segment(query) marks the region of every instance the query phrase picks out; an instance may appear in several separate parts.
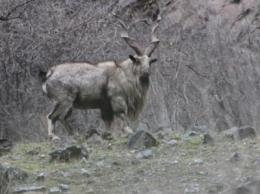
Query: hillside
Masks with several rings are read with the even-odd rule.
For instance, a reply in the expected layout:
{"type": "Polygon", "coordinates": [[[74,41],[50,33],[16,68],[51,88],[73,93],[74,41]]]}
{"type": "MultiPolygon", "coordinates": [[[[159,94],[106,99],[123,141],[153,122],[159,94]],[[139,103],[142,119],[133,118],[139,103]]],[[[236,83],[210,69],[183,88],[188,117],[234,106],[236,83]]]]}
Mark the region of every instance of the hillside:
{"type": "Polygon", "coordinates": [[[168,134],[168,139],[161,139],[159,146],[140,151],[127,149],[126,143],[126,139],[120,139],[109,141],[100,140],[97,136],[87,142],[80,140],[88,147],[89,155],[88,159],[81,158],[77,159],[72,159],[68,162],[50,161],[50,154],[51,150],[55,149],[55,145],[48,143],[20,144],[15,147],[11,153],[0,158],[0,162],[6,167],[15,167],[19,169],[13,170],[15,176],[9,183],[16,192],[26,194],[33,193],[42,194],[46,193],[89,194],[177,194],[259,194],[259,165],[260,145],[259,139],[246,139],[242,141],[232,141],[221,136],[215,136],[215,144],[204,144],[200,136],[187,137],[177,133],[168,134]],[[28,192],[34,188],[35,192],[28,192]],[[139,154],[145,152],[147,154],[139,154]]]}

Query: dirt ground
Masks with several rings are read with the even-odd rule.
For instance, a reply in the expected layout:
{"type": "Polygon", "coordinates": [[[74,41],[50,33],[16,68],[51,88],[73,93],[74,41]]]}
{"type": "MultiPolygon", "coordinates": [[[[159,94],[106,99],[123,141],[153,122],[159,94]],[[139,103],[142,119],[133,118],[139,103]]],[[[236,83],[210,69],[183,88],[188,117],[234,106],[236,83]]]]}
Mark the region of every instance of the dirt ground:
{"type": "Polygon", "coordinates": [[[47,194],[50,188],[57,187],[61,184],[66,184],[69,188],[67,192],[63,191],[60,193],[77,194],[158,194],[182,194],[186,193],[201,194],[229,194],[233,193],[233,189],[238,187],[260,175],[260,139],[249,139],[241,141],[233,141],[224,139],[220,136],[216,137],[213,145],[202,144],[199,137],[184,140],[180,134],[172,134],[168,140],[160,140],[159,146],[150,149],[148,157],[140,157],[139,151],[127,149],[125,138],[108,141],[96,139],[92,140],[87,143],[82,140],[77,143],[84,143],[88,148],[89,154],[89,159],[74,160],[69,162],[49,162],[49,152],[56,146],[49,142],[22,144],[16,145],[12,152],[7,155],[0,157],[0,163],[5,166],[15,166],[25,171],[29,174],[29,178],[24,181],[17,182],[14,187],[33,185],[44,186],[47,194]],[[44,173],[44,179],[39,180],[39,173],[44,173]]]}

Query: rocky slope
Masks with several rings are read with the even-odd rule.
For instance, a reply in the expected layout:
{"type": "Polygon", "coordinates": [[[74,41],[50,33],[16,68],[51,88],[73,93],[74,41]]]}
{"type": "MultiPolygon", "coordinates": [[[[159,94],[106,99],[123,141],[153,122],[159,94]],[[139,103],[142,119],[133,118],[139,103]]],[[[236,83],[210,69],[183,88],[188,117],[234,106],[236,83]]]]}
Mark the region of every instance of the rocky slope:
{"type": "Polygon", "coordinates": [[[96,136],[89,139],[87,143],[84,139],[78,140],[77,145],[87,145],[89,156],[81,157],[77,159],[70,159],[69,161],[51,160],[51,153],[53,149],[57,149],[55,145],[50,143],[28,144],[19,144],[7,155],[0,157],[1,168],[0,169],[0,175],[4,168],[8,169],[10,182],[1,182],[0,186],[1,194],[5,194],[8,192],[3,192],[4,183],[8,185],[9,190],[25,194],[33,193],[42,194],[46,193],[91,194],[128,194],[132,193],[139,194],[234,194],[258,194],[260,190],[259,185],[260,144],[259,139],[245,139],[241,141],[235,141],[225,138],[221,135],[214,136],[214,143],[209,141],[205,142],[202,133],[194,132],[190,132],[185,134],[175,133],[161,134],[157,134],[160,144],[156,147],[138,150],[128,150],[126,144],[126,139],[121,138],[116,140],[105,141],[96,136]]]}

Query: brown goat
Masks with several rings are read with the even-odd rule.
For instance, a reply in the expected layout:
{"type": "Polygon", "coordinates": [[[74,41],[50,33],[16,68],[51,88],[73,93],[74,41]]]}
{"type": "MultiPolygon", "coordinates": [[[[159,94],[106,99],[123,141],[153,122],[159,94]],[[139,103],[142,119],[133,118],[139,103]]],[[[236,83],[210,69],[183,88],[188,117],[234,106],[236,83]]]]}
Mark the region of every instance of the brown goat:
{"type": "Polygon", "coordinates": [[[149,85],[150,65],[157,60],[150,58],[153,52],[160,42],[155,34],[158,24],[156,24],[152,30],[152,40],[149,46],[144,50],[134,39],[130,38],[126,32],[120,35],[132,49],[136,52],[135,56],[129,55],[129,58],[119,63],[113,61],[101,62],[95,65],[88,63],[67,63],[58,65],[51,68],[46,75],[46,80],[43,84],[43,90],[49,98],[56,100],[55,108],[47,115],[48,127],[48,134],[50,138],[54,140],[59,139],[54,133],[54,126],[56,121],[59,120],[70,134],[73,134],[71,129],[66,121],[71,112],[73,107],[79,109],[100,109],[102,118],[108,128],[115,128],[117,124],[113,124],[119,121],[122,123],[121,129],[130,133],[133,131],[129,126],[129,121],[137,119],[139,114],[143,107],[146,95],[149,85]]]}

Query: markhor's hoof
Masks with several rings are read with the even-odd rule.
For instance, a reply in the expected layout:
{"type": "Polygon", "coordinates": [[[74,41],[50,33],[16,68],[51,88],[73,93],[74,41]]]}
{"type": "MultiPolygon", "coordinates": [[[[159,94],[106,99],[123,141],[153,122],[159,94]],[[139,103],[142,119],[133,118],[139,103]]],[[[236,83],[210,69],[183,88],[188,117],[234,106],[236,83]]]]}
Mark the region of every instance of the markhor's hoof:
{"type": "Polygon", "coordinates": [[[61,140],[58,136],[54,135],[49,135],[49,139],[54,142],[60,141],[61,140]]]}

